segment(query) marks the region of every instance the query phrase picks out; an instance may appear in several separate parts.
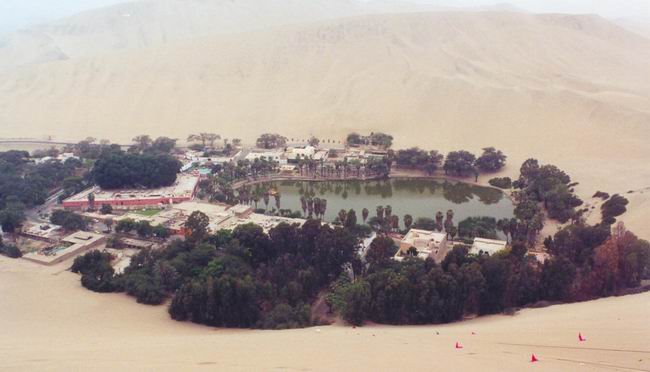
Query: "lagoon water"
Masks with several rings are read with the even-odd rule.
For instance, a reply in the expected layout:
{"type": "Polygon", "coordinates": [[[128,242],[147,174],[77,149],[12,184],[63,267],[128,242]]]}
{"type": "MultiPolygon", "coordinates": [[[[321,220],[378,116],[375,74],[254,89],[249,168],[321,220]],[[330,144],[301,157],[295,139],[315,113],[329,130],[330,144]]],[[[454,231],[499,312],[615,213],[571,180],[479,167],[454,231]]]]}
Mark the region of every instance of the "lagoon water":
{"type": "MultiPolygon", "coordinates": [[[[477,216],[489,216],[497,219],[513,217],[513,202],[498,190],[455,181],[420,179],[392,179],[388,180],[356,181],[281,181],[264,183],[256,186],[261,191],[275,190],[280,193],[280,208],[302,212],[300,196],[327,199],[325,221],[333,221],[341,209],[354,209],[360,222],[362,208],[368,208],[370,217],[376,216],[376,207],[390,205],[393,213],[400,217],[400,225],[405,214],[411,214],[415,220],[420,217],[434,218],[437,211],[445,212],[450,209],[454,211],[454,222],[457,223],[468,217],[477,216]]],[[[274,198],[270,198],[268,209],[277,208],[274,198]]],[[[258,207],[265,208],[264,202],[260,200],[258,207]]]]}

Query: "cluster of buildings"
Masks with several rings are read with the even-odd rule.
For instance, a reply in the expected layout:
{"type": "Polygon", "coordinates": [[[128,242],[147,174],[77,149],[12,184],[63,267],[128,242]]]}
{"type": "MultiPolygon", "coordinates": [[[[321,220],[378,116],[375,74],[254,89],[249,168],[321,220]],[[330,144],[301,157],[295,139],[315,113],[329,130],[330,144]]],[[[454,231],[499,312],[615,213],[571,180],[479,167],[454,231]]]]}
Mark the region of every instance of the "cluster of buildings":
{"type": "MultiPolygon", "coordinates": [[[[432,258],[437,262],[441,262],[447,254],[453,247],[453,243],[449,241],[445,233],[416,229],[412,229],[403,237],[396,241],[399,248],[394,258],[396,261],[401,261],[406,257],[410,255],[414,255],[422,259],[432,258]]],[[[487,254],[492,255],[500,251],[505,249],[507,245],[506,241],[481,238],[475,238],[469,252],[470,254],[479,255],[487,254]]]]}
{"type": "MultiPolygon", "coordinates": [[[[194,201],[200,179],[210,173],[212,165],[245,160],[253,161],[262,158],[278,162],[281,170],[292,171],[301,159],[311,159],[325,162],[356,161],[364,165],[371,159],[387,157],[387,151],[372,148],[358,147],[323,148],[300,144],[277,149],[242,149],[232,156],[210,157],[201,152],[189,151],[178,157],[183,163],[182,171],[173,185],[156,189],[104,190],[96,186],[64,200],[61,205],[67,210],[84,211],[85,216],[97,221],[118,223],[125,219],[148,222],[153,226],[164,226],[172,235],[185,236],[185,224],[190,215],[197,210],[209,217],[209,231],[214,232],[224,229],[231,230],[240,225],[251,223],[257,224],[267,232],[282,222],[302,225],[306,220],[256,214],[250,205],[238,205],[232,206],[194,201]],[[105,215],[93,212],[85,212],[90,209],[98,210],[104,205],[108,205],[118,213],[105,215]],[[150,209],[149,213],[141,213],[145,209],[150,209]]],[[[36,225],[26,227],[24,234],[34,240],[49,244],[46,248],[25,255],[26,259],[47,264],[56,263],[106,242],[106,235],[81,232],[63,238],[59,227],[36,225]]],[[[400,261],[411,254],[423,259],[432,258],[438,262],[442,261],[453,245],[444,233],[412,229],[404,236],[396,239],[399,249],[394,258],[400,261]]],[[[495,240],[476,238],[470,250],[471,254],[493,254],[505,248],[507,242],[495,240]]],[[[127,246],[135,249],[150,248],[157,245],[149,241],[134,239],[123,239],[127,246]]],[[[75,156],[63,153],[56,160],[62,161],[75,156]]],[[[54,160],[44,158],[40,161],[54,160]]]]}
{"type": "Polygon", "coordinates": [[[338,144],[329,144],[326,146],[314,146],[307,144],[290,144],[285,147],[270,149],[253,148],[249,149],[242,149],[232,156],[212,157],[207,157],[201,152],[189,150],[180,159],[184,164],[182,170],[183,172],[211,165],[228,163],[243,160],[254,161],[257,159],[265,159],[271,161],[277,162],[281,167],[295,165],[299,163],[301,159],[309,159],[327,162],[348,160],[346,161],[358,161],[362,164],[373,158],[382,158],[387,156],[387,151],[368,147],[348,147],[338,144]]]}
{"type": "Polygon", "coordinates": [[[155,208],[170,204],[175,204],[187,201],[193,200],[197,191],[200,175],[197,171],[188,173],[181,173],[173,185],[155,189],[134,189],[112,190],[105,190],[98,187],[93,187],[64,200],[62,203],[63,208],[67,210],[87,210],[94,203],[93,207],[98,209],[103,205],[109,205],[114,209],[132,209],[155,208]]]}

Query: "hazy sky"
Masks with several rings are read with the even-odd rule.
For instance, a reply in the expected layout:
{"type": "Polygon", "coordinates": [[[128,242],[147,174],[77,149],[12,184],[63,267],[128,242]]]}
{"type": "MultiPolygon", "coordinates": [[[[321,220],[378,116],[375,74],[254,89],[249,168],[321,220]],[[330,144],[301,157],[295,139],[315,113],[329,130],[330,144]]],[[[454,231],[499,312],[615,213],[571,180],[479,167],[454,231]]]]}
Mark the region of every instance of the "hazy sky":
{"type": "MultiPolygon", "coordinates": [[[[508,3],[528,11],[539,12],[588,13],[596,13],[610,18],[629,17],[636,17],[650,18],[650,0],[509,0],[409,0],[413,2],[428,3],[443,6],[451,6],[466,7],[492,5],[502,3],[508,3]]],[[[0,35],[21,28],[59,18],[85,10],[127,1],[125,0],[0,0],[0,35]]],[[[204,0],[208,1],[225,1],[223,0],[204,0]]]]}
{"type": "Polygon", "coordinates": [[[0,34],[6,33],[21,28],[74,14],[81,11],[112,4],[124,2],[126,0],[0,0],[0,34]]]}

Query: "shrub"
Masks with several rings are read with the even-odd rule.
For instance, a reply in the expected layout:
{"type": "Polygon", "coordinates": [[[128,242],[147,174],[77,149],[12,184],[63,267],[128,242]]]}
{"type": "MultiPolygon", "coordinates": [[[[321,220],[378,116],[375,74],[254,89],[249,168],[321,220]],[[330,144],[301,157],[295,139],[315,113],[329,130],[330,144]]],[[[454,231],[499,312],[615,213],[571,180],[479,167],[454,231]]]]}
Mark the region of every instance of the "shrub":
{"type": "Polygon", "coordinates": [[[497,187],[503,189],[509,189],[513,186],[511,178],[507,177],[496,177],[498,178],[493,178],[489,180],[489,184],[495,187],[497,187]]]}
{"type": "Polygon", "coordinates": [[[598,191],[592,196],[595,198],[600,198],[604,200],[605,200],[609,199],[610,195],[609,194],[605,192],[598,191]]]}
{"type": "Polygon", "coordinates": [[[110,263],[114,257],[109,253],[97,251],[92,251],[82,256],[77,257],[74,261],[70,271],[82,274],[81,283],[84,287],[92,291],[105,293],[117,291],[121,289],[120,285],[115,280],[114,271],[110,263]]]}
{"type": "Polygon", "coordinates": [[[22,253],[16,246],[12,245],[0,245],[0,254],[4,255],[11,258],[18,258],[22,257],[22,253]]]}
{"type": "Polygon", "coordinates": [[[615,194],[601,206],[602,222],[608,224],[612,224],[616,221],[615,217],[622,215],[626,212],[626,206],[629,202],[625,197],[615,194]]]}

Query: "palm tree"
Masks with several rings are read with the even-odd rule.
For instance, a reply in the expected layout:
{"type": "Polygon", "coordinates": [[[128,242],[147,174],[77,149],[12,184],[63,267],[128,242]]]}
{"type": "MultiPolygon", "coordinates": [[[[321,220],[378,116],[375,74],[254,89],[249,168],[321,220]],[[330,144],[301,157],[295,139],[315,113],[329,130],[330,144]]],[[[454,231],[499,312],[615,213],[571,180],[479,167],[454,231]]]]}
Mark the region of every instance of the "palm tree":
{"type": "Polygon", "coordinates": [[[452,225],[449,230],[449,235],[450,235],[452,240],[454,239],[458,232],[458,228],[457,227],[452,225]]]}
{"type": "Polygon", "coordinates": [[[204,140],[204,145],[205,143],[205,142],[209,142],[211,148],[214,148],[214,142],[217,140],[221,139],[221,136],[217,134],[211,133],[200,133],[201,138],[204,140]]]}
{"type": "Polygon", "coordinates": [[[384,219],[384,207],[382,206],[377,206],[376,209],[376,215],[377,217],[380,221],[384,219]]]}
{"type": "Polygon", "coordinates": [[[436,224],[436,228],[438,231],[442,231],[443,225],[444,216],[442,212],[440,211],[439,210],[436,214],[435,218],[436,224]]]}
{"type": "Polygon", "coordinates": [[[307,202],[305,196],[302,196],[300,197],[301,207],[303,211],[303,214],[306,215],[307,209],[307,202]]]}
{"type": "Polygon", "coordinates": [[[87,208],[91,211],[94,211],[95,207],[95,195],[92,191],[91,193],[89,193],[87,197],[88,199],[88,203],[89,207],[87,208]]]}
{"type": "Polygon", "coordinates": [[[411,227],[413,222],[413,217],[409,214],[405,214],[407,215],[404,215],[403,219],[406,230],[410,230],[411,227]]]}
{"type": "Polygon", "coordinates": [[[446,213],[446,216],[447,220],[452,221],[453,221],[454,214],[453,210],[449,209],[446,213]]]}
{"type": "Polygon", "coordinates": [[[392,227],[394,231],[398,231],[399,229],[399,216],[395,215],[392,215],[391,218],[392,227]]]}
{"type": "Polygon", "coordinates": [[[453,220],[454,213],[453,210],[449,209],[446,214],[446,219],[444,223],[444,228],[446,233],[449,234],[452,228],[454,227],[453,220]]]}
{"type": "Polygon", "coordinates": [[[343,209],[341,209],[338,213],[338,218],[341,224],[344,225],[345,225],[347,218],[347,212],[343,209]]]}
{"type": "Polygon", "coordinates": [[[280,201],[281,197],[280,193],[276,191],[274,194],[274,197],[276,205],[277,208],[280,209],[280,201]]]}
{"type": "Polygon", "coordinates": [[[307,200],[307,204],[308,214],[310,218],[313,216],[314,206],[314,201],[310,196],[307,200]]]}
{"type": "Polygon", "coordinates": [[[509,242],[509,221],[506,217],[497,221],[497,228],[498,230],[503,232],[506,237],[506,241],[509,242]]]}

